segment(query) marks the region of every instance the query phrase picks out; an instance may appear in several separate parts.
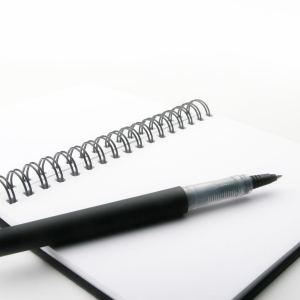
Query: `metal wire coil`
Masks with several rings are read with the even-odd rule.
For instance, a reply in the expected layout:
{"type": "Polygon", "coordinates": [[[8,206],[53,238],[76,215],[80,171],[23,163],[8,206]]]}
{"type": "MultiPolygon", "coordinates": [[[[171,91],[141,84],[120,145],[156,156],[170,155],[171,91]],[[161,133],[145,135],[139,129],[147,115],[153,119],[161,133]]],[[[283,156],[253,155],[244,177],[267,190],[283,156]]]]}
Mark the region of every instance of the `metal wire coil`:
{"type": "Polygon", "coordinates": [[[187,123],[191,125],[194,124],[191,112],[192,109],[196,114],[197,120],[202,121],[203,119],[199,108],[196,103],[200,104],[204,109],[207,116],[211,116],[209,108],[205,102],[199,99],[196,99],[175,107],[160,114],[156,114],[151,118],[147,118],[140,122],[136,122],[129,126],[125,126],[119,130],[115,130],[106,135],[101,135],[94,140],[89,140],[85,142],[80,146],[77,145],[72,147],[67,151],[59,151],[53,157],[49,156],[40,159],[39,163],[31,162],[25,165],[22,170],[16,169],[9,171],[6,177],[0,175],[0,182],[7,194],[8,198],[7,202],[10,204],[17,202],[14,189],[13,179],[17,177],[21,182],[24,189],[24,194],[28,197],[34,194],[30,182],[29,171],[32,170],[36,173],[39,179],[41,188],[46,189],[50,188],[45,171],[45,163],[50,164],[56,176],[56,181],[60,183],[65,181],[59,159],[62,156],[70,167],[72,176],[79,176],[78,168],[73,156],[74,152],[78,152],[80,158],[84,160],[86,170],[93,170],[92,160],[86,149],[88,145],[92,147],[92,152],[97,154],[99,158],[99,163],[103,164],[107,163],[105,155],[102,147],[111,149],[112,157],[116,159],[120,157],[116,143],[123,143],[125,153],[132,153],[129,139],[134,138],[138,149],[143,147],[141,136],[145,132],[147,136],[147,140],[150,144],[154,142],[152,131],[155,127],[158,131],[158,135],[161,139],[165,137],[163,126],[165,121],[170,133],[175,133],[173,121],[176,121],[180,129],[184,129],[182,114],[186,116],[187,123]],[[100,146],[100,141],[104,141],[104,145],[100,146]],[[117,138],[114,142],[112,138],[114,136],[117,138]]]}

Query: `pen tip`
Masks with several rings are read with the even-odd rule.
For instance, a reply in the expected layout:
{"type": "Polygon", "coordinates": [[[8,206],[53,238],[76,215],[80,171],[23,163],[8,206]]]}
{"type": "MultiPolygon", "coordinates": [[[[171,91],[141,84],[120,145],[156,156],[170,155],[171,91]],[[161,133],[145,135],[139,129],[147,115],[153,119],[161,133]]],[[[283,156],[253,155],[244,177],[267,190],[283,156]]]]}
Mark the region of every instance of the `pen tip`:
{"type": "Polygon", "coordinates": [[[255,189],[269,184],[273,182],[278,180],[278,178],[282,177],[282,175],[268,174],[259,174],[261,175],[256,175],[250,176],[252,180],[253,185],[253,189],[255,189]]]}

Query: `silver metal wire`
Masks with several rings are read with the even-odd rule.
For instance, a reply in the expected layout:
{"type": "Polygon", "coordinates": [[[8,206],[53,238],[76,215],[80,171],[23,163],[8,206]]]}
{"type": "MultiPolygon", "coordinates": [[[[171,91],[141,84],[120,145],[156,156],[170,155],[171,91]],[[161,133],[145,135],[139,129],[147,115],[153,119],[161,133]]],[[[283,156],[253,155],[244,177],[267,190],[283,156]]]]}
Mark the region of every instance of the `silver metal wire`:
{"type": "Polygon", "coordinates": [[[97,154],[99,158],[99,163],[103,164],[107,163],[105,155],[99,142],[104,141],[104,148],[110,148],[113,158],[120,158],[116,144],[122,142],[125,149],[125,153],[132,153],[129,139],[134,138],[139,149],[143,147],[141,136],[146,133],[148,142],[153,144],[154,140],[152,130],[157,129],[159,139],[165,137],[163,126],[165,121],[167,125],[170,133],[174,133],[174,124],[177,122],[179,128],[184,130],[184,124],[182,114],[186,116],[187,123],[191,125],[194,124],[191,113],[191,109],[195,112],[198,120],[203,121],[199,107],[196,104],[198,103],[204,109],[207,116],[211,116],[208,105],[199,98],[175,107],[160,114],[156,114],[151,118],[147,118],[140,122],[135,122],[130,126],[126,126],[118,130],[113,131],[106,135],[101,135],[94,140],[89,140],[83,143],[82,146],[73,146],[67,151],[59,151],[53,157],[49,156],[40,159],[39,163],[31,162],[25,165],[22,170],[16,169],[9,171],[6,178],[0,175],[0,182],[7,194],[8,198],[7,202],[12,204],[17,201],[14,190],[13,181],[14,176],[17,176],[22,183],[26,196],[31,196],[33,192],[29,176],[29,172],[32,168],[37,175],[41,183],[40,187],[47,190],[50,186],[47,181],[47,177],[45,173],[45,163],[50,164],[55,173],[56,179],[60,183],[65,181],[61,167],[58,162],[60,157],[64,157],[71,170],[71,175],[75,176],[79,176],[78,168],[73,156],[75,150],[79,152],[80,158],[84,160],[86,170],[93,169],[91,158],[86,149],[89,144],[92,148],[92,152],[97,154]],[[117,136],[115,142],[111,139],[113,135],[117,136]],[[125,134],[127,131],[127,138],[125,134]]]}

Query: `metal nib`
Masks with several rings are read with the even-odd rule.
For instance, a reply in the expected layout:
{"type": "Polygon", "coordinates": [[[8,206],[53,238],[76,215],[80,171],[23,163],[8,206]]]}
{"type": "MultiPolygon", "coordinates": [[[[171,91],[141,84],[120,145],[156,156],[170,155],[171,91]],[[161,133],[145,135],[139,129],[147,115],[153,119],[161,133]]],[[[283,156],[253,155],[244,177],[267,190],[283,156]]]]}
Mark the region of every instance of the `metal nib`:
{"type": "Polygon", "coordinates": [[[276,175],[277,179],[281,178],[283,176],[281,175],[276,175]]]}

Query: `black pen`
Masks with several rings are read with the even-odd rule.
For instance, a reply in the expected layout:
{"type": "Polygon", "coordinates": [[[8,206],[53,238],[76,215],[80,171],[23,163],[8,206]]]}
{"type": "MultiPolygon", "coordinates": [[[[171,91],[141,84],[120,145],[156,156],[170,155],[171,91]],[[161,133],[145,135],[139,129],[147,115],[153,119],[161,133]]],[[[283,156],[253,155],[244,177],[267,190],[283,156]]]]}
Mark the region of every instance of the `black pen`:
{"type": "Polygon", "coordinates": [[[272,174],[264,174],[252,176],[242,175],[234,176],[215,181],[182,187],[177,187],[123,200],[81,210],[27,223],[5,228],[0,230],[0,256],[2,256],[55,244],[75,242],[79,240],[111,233],[149,223],[150,222],[158,221],[184,214],[191,210],[219,201],[239,197],[248,194],[254,189],[276,181],[281,176],[272,174]]]}

